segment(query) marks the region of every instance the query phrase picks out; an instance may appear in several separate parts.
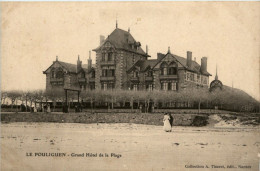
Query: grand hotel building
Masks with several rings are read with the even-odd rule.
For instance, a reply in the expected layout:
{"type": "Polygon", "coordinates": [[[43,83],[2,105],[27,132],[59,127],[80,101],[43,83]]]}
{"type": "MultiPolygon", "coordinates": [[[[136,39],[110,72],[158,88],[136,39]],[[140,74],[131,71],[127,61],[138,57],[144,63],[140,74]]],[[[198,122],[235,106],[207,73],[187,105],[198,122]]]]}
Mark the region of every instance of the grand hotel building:
{"type": "Polygon", "coordinates": [[[209,77],[211,74],[207,72],[207,57],[201,57],[201,64],[198,64],[192,57],[192,52],[187,51],[187,57],[182,57],[172,54],[169,47],[166,54],[158,53],[156,59],[148,59],[152,57],[148,53],[148,46],[144,52],[140,42],[136,41],[130,33],[130,30],[126,31],[119,29],[116,24],[116,28],[106,39],[104,36],[100,36],[100,45],[93,50],[96,54],[96,60],[95,64],[92,63],[91,54],[90,52],[87,64],[83,64],[79,56],[76,64],[73,64],[60,61],[57,57],[51,66],[43,72],[46,76],[46,90],[57,88],[63,89],[64,87],[79,88],[84,91],[90,89],[90,90],[97,89],[108,90],[113,89],[136,90],[162,90],[177,91],[191,87],[199,87],[208,88],[209,84],[209,77]]]}

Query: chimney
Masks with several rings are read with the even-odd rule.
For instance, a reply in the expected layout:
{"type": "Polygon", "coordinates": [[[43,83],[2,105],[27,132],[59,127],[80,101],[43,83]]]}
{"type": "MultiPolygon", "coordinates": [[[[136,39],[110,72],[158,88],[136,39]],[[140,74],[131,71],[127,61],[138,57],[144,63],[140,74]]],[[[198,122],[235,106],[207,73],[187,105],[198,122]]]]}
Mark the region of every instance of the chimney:
{"type": "Polygon", "coordinates": [[[207,57],[202,57],[201,60],[201,72],[204,73],[207,71],[207,57]]]}
{"type": "Polygon", "coordinates": [[[157,60],[158,60],[162,59],[165,55],[161,53],[157,53],[157,60]]]}
{"type": "Polygon", "coordinates": [[[148,54],[148,45],[146,45],[146,54],[148,54]]]}
{"type": "Polygon", "coordinates": [[[56,56],[56,61],[58,61],[58,56],[56,56]]]}
{"type": "Polygon", "coordinates": [[[80,61],[80,56],[78,55],[77,65],[76,70],[77,74],[82,67],[82,61],[80,61]]]}
{"type": "Polygon", "coordinates": [[[187,63],[186,64],[188,68],[190,68],[192,64],[192,52],[191,51],[187,51],[187,63]]]}
{"type": "Polygon", "coordinates": [[[105,36],[101,35],[100,36],[100,45],[102,45],[103,44],[105,40],[105,36]]]}
{"type": "Polygon", "coordinates": [[[92,66],[91,52],[92,51],[89,51],[89,55],[88,64],[88,70],[91,70],[92,66]]]}

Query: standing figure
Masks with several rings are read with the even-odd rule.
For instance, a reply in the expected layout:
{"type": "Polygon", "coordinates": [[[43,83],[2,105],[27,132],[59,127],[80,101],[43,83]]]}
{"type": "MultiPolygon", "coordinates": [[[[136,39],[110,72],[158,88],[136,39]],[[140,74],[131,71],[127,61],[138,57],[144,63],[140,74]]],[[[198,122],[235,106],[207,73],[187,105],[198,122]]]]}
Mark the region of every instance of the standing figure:
{"type": "Polygon", "coordinates": [[[165,113],[164,116],[163,121],[164,125],[163,130],[167,132],[171,132],[171,129],[170,118],[169,114],[165,113]]]}
{"type": "Polygon", "coordinates": [[[173,118],[171,114],[170,113],[168,114],[170,118],[170,124],[172,128],[173,125],[173,118]]]}
{"type": "Polygon", "coordinates": [[[50,105],[49,103],[47,106],[47,113],[50,113],[51,112],[50,105]]]}

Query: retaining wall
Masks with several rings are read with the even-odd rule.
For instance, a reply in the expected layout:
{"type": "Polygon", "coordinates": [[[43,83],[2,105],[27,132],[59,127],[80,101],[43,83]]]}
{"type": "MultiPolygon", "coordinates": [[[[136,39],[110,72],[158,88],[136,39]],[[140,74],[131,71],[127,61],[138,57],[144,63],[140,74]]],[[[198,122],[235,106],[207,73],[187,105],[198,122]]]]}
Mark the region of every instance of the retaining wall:
{"type": "MultiPolygon", "coordinates": [[[[133,113],[92,113],[94,114],[88,113],[74,113],[64,114],[42,113],[15,113],[11,114],[1,114],[1,122],[46,122],[69,123],[133,123],[138,124],[159,125],[163,125],[163,114],[155,114],[133,113]]],[[[173,114],[173,125],[178,126],[203,126],[207,125],[208,115],[187,114],[183,115],[184,114],[173,114]]]]}

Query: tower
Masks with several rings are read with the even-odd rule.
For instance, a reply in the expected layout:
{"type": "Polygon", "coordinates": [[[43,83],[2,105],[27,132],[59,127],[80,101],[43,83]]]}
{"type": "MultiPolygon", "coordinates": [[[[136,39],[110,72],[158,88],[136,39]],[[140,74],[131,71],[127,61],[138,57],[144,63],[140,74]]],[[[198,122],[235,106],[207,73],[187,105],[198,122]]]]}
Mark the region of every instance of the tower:
{"type": "Polygon", "coordinates": [[[215,80],[218,80],[217,68],[217,64],[216,66],[216,71],[215,80]]]}
{"type": "Polygon", "coordinates": [[[82,67],[82,61],[80,61],[80,56],[78,55],[77,65],[76,70],[77,68],[76,72],[78,73],[79,71],[82,67]]]}
{"type": "Polygon", "coordinates": [[[92,67],[92,62],[91,55],[91,51],[89,51],[89,55],[88,64],[88,70],[90,71],[92,67]]]}

